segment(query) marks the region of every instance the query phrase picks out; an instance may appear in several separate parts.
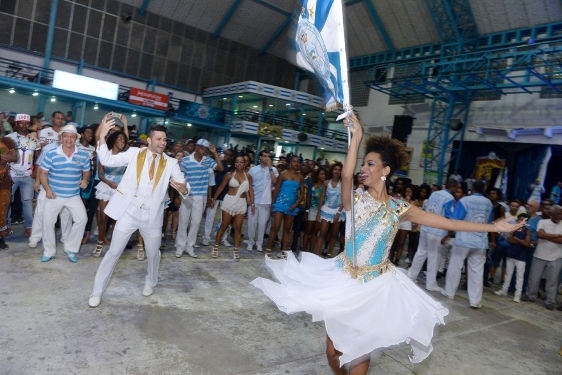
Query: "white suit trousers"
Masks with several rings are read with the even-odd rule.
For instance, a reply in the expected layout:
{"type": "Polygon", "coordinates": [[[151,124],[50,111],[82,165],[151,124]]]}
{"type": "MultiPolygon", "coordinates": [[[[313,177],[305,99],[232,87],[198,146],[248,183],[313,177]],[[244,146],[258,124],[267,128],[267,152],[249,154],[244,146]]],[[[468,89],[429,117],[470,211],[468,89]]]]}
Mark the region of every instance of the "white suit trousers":
{"type": "Polygon", "coordinates": [[[116,223],[113,232],[109,249],[103,258],[96,274],[92,295],[101,297],[106,289],[114,269],[132,234],[138,229],[144,240],[144,246],[147,258],[147,274],[145,280],[145,284],[151,287],[155,287],[158,282],[158,275],[160,258],[161,254],[159,250],[161,242],[161,228],[151,228],[150,223],[152,219],[150,216],[150,210],[143,210],[130,205],[125,213],[116,223]]]}
{"type": "Polygon", "coordinates": [[[178,230],[175,245],[176,249],[179,249],[183,251],[193,251],[196,242],[200,224],[206,205],[207,195],[203,196],[189,196],[185,199],[182,198],[182,202],[179,209],[179,219],[178,230]],[[189,226],[189,231],[186,230],[189,226]]]}
{"type": "Polygon", "coordinates": [[[427,259],[426,288],[430,289],[434,288],[438,288],[436,277],[441,258],[440,246],[441,246],[440,242],[443,237],[432,234],[422,230],[420,234],[419,244],[410,268],[409,267],[408,276],[412,281],[416,280],[421,270],[426,259],[427,259]]]}
{"type": "Polygon", "coordinates": [[[62,226],[64,221],[61,217],[61,228],[63,235],[64,250],[68,252],[78,253],[80,249],[83,234],[87,221],[87,215],[85,207],[80,196],[79,195],[69,198],[62,198],[58,197],[54,199],[45,199],[43,211],[42,235],[44,251],[44,256],[55,256],[56,252],[55,225],[59,213],[65,208],[72,213],[72,225],[68,233],[65,237],[65,230],[68,230],[62,226]]]}
{"type": "Polygon", "coordinates": [[[449,298],[454,298],[460,282],[461,274],[465,258],[467,261],[467,290],[470,305],[479,305],[482,299],[484,266],[486,261],[486,249],[469,248],[453,245],[446,277],[446,284],[444,290],[449,298]]]}
{"type": "Polygon", "coordinates": [[[271,216],[271,204],[256,204],[255,213],[256,214],[252,214],[251,207],[248,207],[247,219],[248,231],[248,246],[252,246],[254,245],[261,247],[263,246],[263,242],[265,231],[271,216]]]}

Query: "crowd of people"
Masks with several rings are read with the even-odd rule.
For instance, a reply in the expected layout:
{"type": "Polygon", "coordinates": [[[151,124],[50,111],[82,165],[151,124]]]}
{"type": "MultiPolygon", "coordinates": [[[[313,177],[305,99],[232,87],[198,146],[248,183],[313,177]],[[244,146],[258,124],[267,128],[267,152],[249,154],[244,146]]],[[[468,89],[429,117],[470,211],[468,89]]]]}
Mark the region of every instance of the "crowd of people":
{"type": "MultiPolygon", "coordinates": [[[[520,200],[505,201],[499,189],[486,187],[482,181],[465,181],[455,172],[443,187],[424,184],[415,187],[405,178],[390,179],[395,168],[389,168],[375,181],[372,176],[379,159],[392,145],[383,140],[372,141],[367,150],[375,155],[354,176],[355,160],[345,163],[308,160],[292,154],[280,156],[274,163],[271,151],[263,148],[256,156],[252,150],[240,153],[231,148],[219,150],[205,138],[168,143],[164,126],[154,126],[149,130],[145,146],[137,147],[131,143],[127,118],[109,112],[98,124],[78,128],[61,112],[54,112],[48,125],[43,126],[40,118],[19,114],[14,117],[13,132],[0,138],[0,249],[9,248],[4,238],[12,232],[10,208],[22,211],[25,234],[32,249],[42,242],[43,250],[42,262],[48,262],[56,256],[55,225],[59,222],[64,252],[71,262],[77,262],[81,246],[97,235],[93,256],[104,256],[97,273],[89,306],[98,307],[118,259],[136,232],[137,260],[149,260],[143,295],[150,296],[157,283],[160,251],[165,248],[165,238],[173,241],[177,258],[187,255],[197,259],[201,246],[211,246],[211,258],[218,258],[225,249],[232,248],[231,258],[235,261],[244,256],[239,250],[265,252],[268,258],[293,259],[314,255],[316,259],[332,259],[342,269],[348,269],[349,227],[355,220],[356,231],[361,231],[357,216],[350,222],[350,193],[353,188],[360,212],[362,202],[369,194],[385,204],[390,211],[379,218],[397,225],[377,253],[377,260],[362,277],[365,283],[390,267],[402,265],[407,268],[407,278],[415,282],[423,271],[426,290],[454,299],[458,288],[467,289],[470,308],[481,308],[483,288],[498,282],[497,296],[514,292],[514,302],[543,300],[548,310],[556,308],[561,277],[562,253],[562,209],[555,200],[536,197],[537,186],[531,188],[534,194],[525,204],[520,200]],[[515,233],[497,225],[504,218],[524,226],[515,233]],[[445,288],[438,287],[437,280],[445,277],[445,288]],[[490,225],[486,227],[471,227],[472,223],[490,225]]],[[[328,338],[328,352],[336,356],[334,347],[328,338]]],[[[380,236],[390,229],[382,228],[374,233],[380,236]]],[[[551,195],[559,199],[559,186],[551,195]]],[[[332,357],[329,361],[335,370],[337,366],[332,357]]],[[[368,245],[377,248],[379,239],[368,245]]],[[[257,283],[266,292],[266,283],[257,283]]]]}

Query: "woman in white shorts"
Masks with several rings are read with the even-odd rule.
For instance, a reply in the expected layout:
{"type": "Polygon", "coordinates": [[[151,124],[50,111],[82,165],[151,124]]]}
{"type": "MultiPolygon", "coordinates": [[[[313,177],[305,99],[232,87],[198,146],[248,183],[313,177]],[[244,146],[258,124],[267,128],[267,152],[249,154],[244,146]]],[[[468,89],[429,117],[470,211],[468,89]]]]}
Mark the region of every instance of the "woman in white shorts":
{"type": "Polygon", "coordinates": [[[330,180],[324,183],[324,190],[319,202],[321,223],[320,226],[320,239],[317,243],[315,254],[318,255],[331,256],[340,227],[339,223],[345,220],[345,212],[343,212],[343,207],[341,199],[341,173],[343,165],[340,161],[330,165],[329,174],[330,180]],[[330,236],[329,245],[327,252],[323,252],[324,241],[327,237],[329,232],[330,236]]]}
{"type": "MultiPolygon", "coordinates": [[[[393,243],[389,259],[397,266],[398,266],[405,246],[406,238],[412,229],[412,224],[410,221],[406,221],[400,220],[398,227],[398,231],[393,243]]],[[[404,187],[404,201],[413,204],[414,187],[410,183],[404,187]]]]}

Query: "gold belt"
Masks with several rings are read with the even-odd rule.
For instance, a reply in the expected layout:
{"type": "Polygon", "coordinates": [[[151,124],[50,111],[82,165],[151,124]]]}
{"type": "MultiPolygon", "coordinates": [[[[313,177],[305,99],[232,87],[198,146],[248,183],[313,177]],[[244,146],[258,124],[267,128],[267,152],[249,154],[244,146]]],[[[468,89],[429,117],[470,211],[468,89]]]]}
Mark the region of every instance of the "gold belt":
{"type": "MultiPolygon", "coordinates": [[[[343,257],[343,267],[344,271],[348,273],[352,278],[357,279],[359,278],[363,279],[365,275],[374,273],[379,271],[379,275],[390,270],[393,265],[391,261],[388,258],[378,264],[371,266],[361,266],[353,267],[352,263],[345,257],[343,257]]],[[[375,277],[375,275],[371,275],[366,279],[371,279],[375,277]]],[[[368,280],[362,280],[363,282],[368,280]]]]}

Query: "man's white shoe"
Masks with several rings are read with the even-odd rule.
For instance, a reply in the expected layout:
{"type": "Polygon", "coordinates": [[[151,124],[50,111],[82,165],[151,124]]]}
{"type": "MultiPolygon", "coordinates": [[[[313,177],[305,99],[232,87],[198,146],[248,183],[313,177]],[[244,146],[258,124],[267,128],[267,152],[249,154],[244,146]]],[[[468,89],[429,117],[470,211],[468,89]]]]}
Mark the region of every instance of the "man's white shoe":
{"type": "Polygon", "coordinates": [[[205,246],[209,246],[210,243],[209,240],[204,238],[202,241],[202,245],[205,246]]]}
{"type": "Polygon", "coordinates": [[[443,289],[439,287],[427,287],[425,288],[429,291],[436,292],[441,292],[443,289]]]}
{"type": "Polygon", "coordinates": [[[143,296],[148,297],[152,295],[153,293],[153,288],[147,285],[145,285],[143,289],[142,294],[143,296]]]}
{"type": "Polygon", "coordinates": [[[89,299],[88,304],[88,305],[93,308],[98,307],[101,301],[101,297],[99,296],[97,296],[91,295],[89,299]]]}
{"type": "Polygon", "coordinates": [[[180,249],[177,249],[175,253],[175,257],[177,258],[181,258],[183,253],[184,252],[180,249]]]}
{"type": "Polygon", "coordinates": [[[253,249],[253,245],[249,244],[248,243],[247,250],[248,251],[252,251],[253,249]]]}
{"type": "Polygon", "coordinates": [[[34,241],[30,241],[29,243],[29,247],[32,248],[37,248],[38,244],[38,242],[34,241]]]}
{"type": "Polygon", "coordinates": [[[263,250],[262,246],[256,245],[256,248],[258,252],[263,252],[263,250]]]}
{"type": "Polygon", "coordinates": [[[223,240],[221,243],[221,245],[226,247],[230,247],[232,246],[227,240],[223,240]]]}
{"type": "Polygon", "coordinates": [[[187,249],[186,252],[189,256],[193,258],[197,258],[198,257],[197,254],[195,254],[194,250],[187,249]]]}

